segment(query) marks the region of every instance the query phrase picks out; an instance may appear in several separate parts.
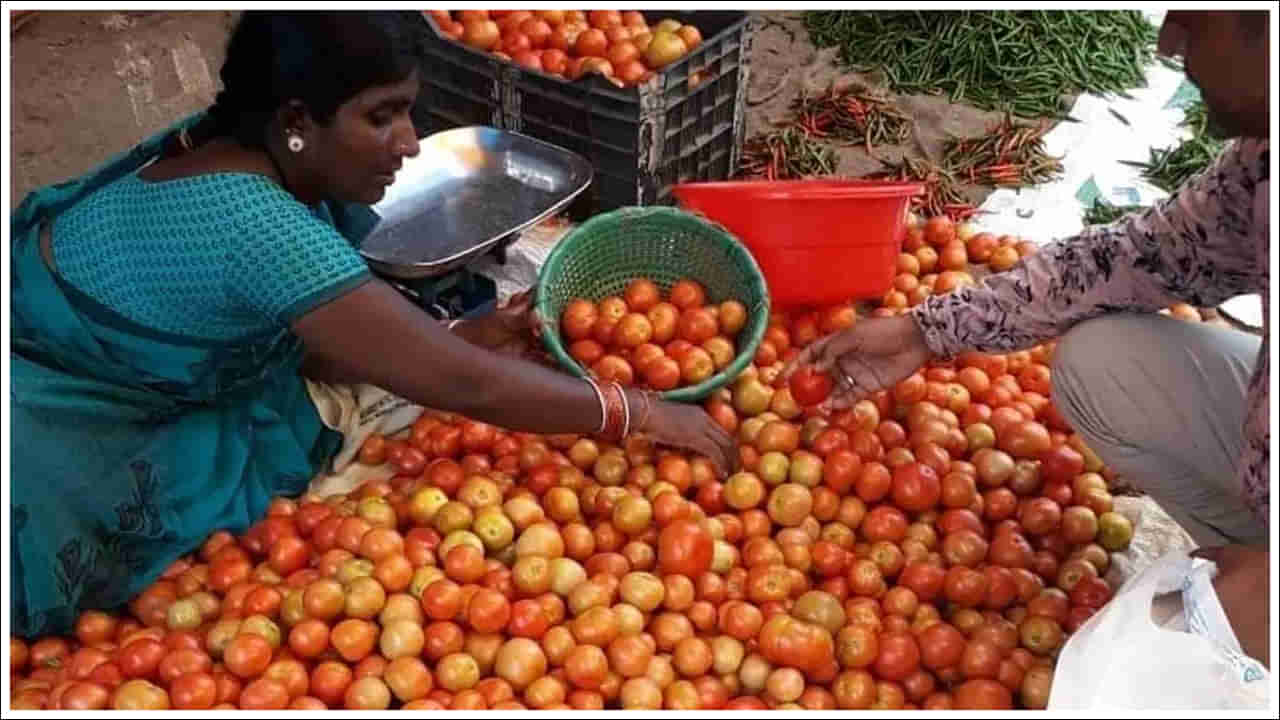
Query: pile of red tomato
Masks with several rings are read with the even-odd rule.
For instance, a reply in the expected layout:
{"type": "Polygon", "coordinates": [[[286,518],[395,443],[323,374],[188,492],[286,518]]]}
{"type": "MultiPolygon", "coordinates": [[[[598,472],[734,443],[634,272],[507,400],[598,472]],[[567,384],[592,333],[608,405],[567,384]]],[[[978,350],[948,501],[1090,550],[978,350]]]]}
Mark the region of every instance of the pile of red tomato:
{"type": "Polygon", "coordinates": [[[600,380],[618,382],[625,386],[639,385],[658,391],[671,390],[683,385],[697,385],[728,367],[738,355],[734,340],[747,322],[747,309],[735,299],[707,306],[706,290],[695,280],[683,279],[673,285],[669,294],[664,298],[659,287],[649,279],[638,278],[628,283],[622,295],[606,297],[598,302],[578,298],[568,303],[561,316],[560,331],[572,357],[600,380]]]}
{"type": "MultiPolygon", "coordinates": [[[[956,225],[947,216],[937,216],[923,222],[913,222],[908,227],[897,265],[897,273],[892,288],[882,297],[877,314],[895,314],[902,309],[918,305],[933,293],[943,293],[975,283],[975,277],[970,271],[976,265],[993,272],[1005,272],[1035,250],[1035,243],[1013,236],[981,232],[971,223],[956,225]]],[[[1161,312],[1186,321],[1199,322],[1203,319],[1198,310],[1187,303],[1178,303],[1161,312]]]]}
{"type": "MultiPolygon", "coordinates": [[[[719,480],[706,459],[669,452],[635,436],[619,447],[578,436],[537,437],[429,411],[401,438],[371,437],[360,457],[367,464],[389,463],[396,473],[343,496],[275,500],[267,516],[240,538],[220,531],[130,603],[127,614],[84,613],[72,637],[10,638],[13,708],[474,709],[671,709],[1044,708],[1063,640],[1109,599],[1109,554],[1127,546],[1133,529],[1112,507],[1105,467],[1062,420],[1050,399],[1052,343],[1008,355],[969,354],[928,368],[834,416],[804,409],[829,390],[820,374],[785,386],[778,371],[800,347],[853,320],[851,306],[775,315],[767,339],[747,373],[705,402],[710,414],[740,439],[740,470],[719,480]]],[[[903,255],[904,274],[914,277],[923,250],[957,229],[930,220],[921,245],[903,255]]],[[[941,275],[908,290],[940,291],[941,275]]]]}
{"type": "Polygon", "coordinates": [[[427,12],[445,36],[478,50],[490,52],[522,67],[573,80],[589,73],[598,73],[621,87],[632,87],[644,81],[654,72],[675,62],[700,45],[703,39],[697,27],[666,18],[651,26],[639,11],[596,10],[590,11],[562,10],[456,11],[432,10],[427,12]]]}

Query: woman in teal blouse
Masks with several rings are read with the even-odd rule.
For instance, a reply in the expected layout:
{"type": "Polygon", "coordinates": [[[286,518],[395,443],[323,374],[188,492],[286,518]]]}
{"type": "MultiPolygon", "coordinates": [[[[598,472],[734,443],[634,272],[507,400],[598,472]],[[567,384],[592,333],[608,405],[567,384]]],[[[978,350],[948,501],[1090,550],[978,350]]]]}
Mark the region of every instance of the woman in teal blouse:
{"type": "MultiPolygon", "coordinates": [[[[404,159],[419,150],[410,115],[419,88],[416,31],[401,13],[246,13],[231,38],[216,106],[79,179],[33,192],[12,215],[12,485],[10,566],[13,632],[22,636],[67,631],[83,608],[118,608],[217,528],[242,531],[263,514],[272,496],[301,494],[341,439],[322,425],[305,389],[300,368],[324,367],[325,379],[372,383],[418,403],[517,430],[546,433],[589,433],[601,426],[600,400],[588,383],[486,350],[511,339],[501,317],[480,318],[448,331],[370,273],[353,245],[367,228],[367,206],[378,202],[404,159]]],[[[655,440],[705,454],[724,472],[733,461],[732,439],[698,407],[655,402],[644,428],[655,440]]]]}

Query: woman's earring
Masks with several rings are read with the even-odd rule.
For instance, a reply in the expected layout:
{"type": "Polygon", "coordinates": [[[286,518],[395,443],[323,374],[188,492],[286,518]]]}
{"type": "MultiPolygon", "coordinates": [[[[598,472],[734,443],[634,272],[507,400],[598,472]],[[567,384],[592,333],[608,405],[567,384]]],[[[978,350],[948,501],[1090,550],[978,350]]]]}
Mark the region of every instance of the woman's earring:
{"type": "Polygon", "coordinates": [[[287,145],[290,151],[294,153],[299,153],[305,148],[305,142],[301,136],[297,134],[290,134],[287,141],[287,145]]]}

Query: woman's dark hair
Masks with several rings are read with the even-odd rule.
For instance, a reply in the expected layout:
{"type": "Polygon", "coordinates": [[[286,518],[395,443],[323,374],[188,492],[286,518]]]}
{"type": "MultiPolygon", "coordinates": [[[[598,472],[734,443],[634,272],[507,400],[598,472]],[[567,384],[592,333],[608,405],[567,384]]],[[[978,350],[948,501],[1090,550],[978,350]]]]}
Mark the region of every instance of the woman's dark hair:
{"type": "Polygon", "coordinates": [[[342,104],[367,88],[403,81],[421,61],[421,18],[411,12],[289,12],[245,11],[231,37],[221,72],[223,88],[209,112],[220,133],[229,134],[248,147],[261,147],[265,141],[265,131],[275,112],[288,101],[301,100],[316,121],[327,124],[342,104]]]}

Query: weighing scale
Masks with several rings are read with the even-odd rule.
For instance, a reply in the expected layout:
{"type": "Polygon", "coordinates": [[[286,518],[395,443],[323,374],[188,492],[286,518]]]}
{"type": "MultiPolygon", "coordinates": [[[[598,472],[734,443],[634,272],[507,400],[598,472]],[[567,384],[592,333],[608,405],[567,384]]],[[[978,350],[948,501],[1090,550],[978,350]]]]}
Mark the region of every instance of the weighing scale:
{"type": "Polygon", "coordinates": [[[382,201],[371,208],[379,219],[360,246],[360,252],[372,269],[425,311],[442,320],[485,311],[496,305],[496,283],[471,269],[477,260],[490,254],[504,264],[506,252],[524,230],[563,210],[590,185],[593,175],[591,165],[580,155],[523,135],[489,127],[472,126],[435,133],[420,141],[420,154],[406,161],[382,201]]]}

